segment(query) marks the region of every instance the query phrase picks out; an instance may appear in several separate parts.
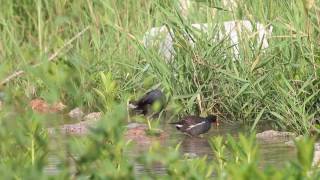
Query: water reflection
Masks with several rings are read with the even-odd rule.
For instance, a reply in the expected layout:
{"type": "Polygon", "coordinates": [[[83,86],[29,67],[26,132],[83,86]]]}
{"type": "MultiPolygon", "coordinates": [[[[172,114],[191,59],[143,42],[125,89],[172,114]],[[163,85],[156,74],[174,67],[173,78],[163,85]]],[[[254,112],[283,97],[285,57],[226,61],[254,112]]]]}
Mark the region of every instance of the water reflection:
{"type": "Polygon", "coordinates": [[[205,155],[210,156],[212,155],[212,151],[209,144],[207,139],[206,138],[190,137],[186,136],[183,140],[180,147],[181,147],[181,151],[184,153],[190,153],[195,154],[199,156],[203,156],[205,155]]]}
{"type": "MultiPolygon", "coordinates": [[[[248,128],[239,124],[225,124],[218,127],[212,127],[210,131],[202,137],[190,137],[178,131],[172,126],[168,124],[163,124],[162,130],[163,128],[168,135],[165,140],[161,142],[163,146],[169,146],[174,147],[180,144],[180,150],[182,154],[188,153],[197,156],[207,156],[209,160],[213,158],[213,152],[208,141],[211,138],[217,136],[227,137],[227,134],[229,134],[235,138],[238,138],[238,134],[248,132],[248,128]]],[[[289,140],[286,138],[279,138],[271,140],[256,140],[259,146],[260,154],[260,166],[263,167],[272,165],[278,167],[284,166],[284,164],[295,157],[295,149],[287,146],[283,143],[289,140]]],[[[160,164],[155,163],[151,169],[147,169],[141,164],[134,162],[136,174],[147,173],[162,174],[166,174],[166,169],[160,164]]],[[[141,143],[134,146],[130,151],[126,153],[134,159],[150,148],[150,144],[146,143],[141,143]]],[[[50,174],[56,174],[58,170],[54,167],[56,167],[58,163],[56,158],[50,156],[49,160],[49,164],[46,170],[50,174]]]]}
{"type": "MultiPolygon", "coordinates": [[[[167,140],[165,145],[174,147],[180,143],[180,150],[182,154],[190,154],[198,156],[207,156],[209,160],[213,158],[213,152],[207,139],[217,136],[221,136],[226,138],[228,133],[237,140],[239,133],[245,133],[250,132],[248,128],[239,124],[225,124],[218,127],[212,127],[209,133],[204,135],[203,137],[190,137],[185,135],[178,131],[176,131],[174,127],[166,125],[163,127],[169,135],[169,139],[167,140]]],[[[286,138],[276,138],[278,139],[267,140],[263,140],[257,139],[257,143],[259,147],[260,162],[259,166],[262,167],[270,166],[283,167],[285,163],[291,160],[296,156],[295,153],[296,153],[295,149],[284,144],[290,139],[286,138]]],[[[133,151],[128,153],[133,157],[148,149],[149,146],[136,146],[133,151]]],[[[162,165],[157,165],[152,168],[153,173],[160,174],[166,173],[165,169],[162,165]]],[[[136,163],[136,166],[135,166],[137,174],[152,171],[149,169],[145,169],[143,165],[136,163]]],[[[262,127],[259,131],[265,130],[262,127]]]]}

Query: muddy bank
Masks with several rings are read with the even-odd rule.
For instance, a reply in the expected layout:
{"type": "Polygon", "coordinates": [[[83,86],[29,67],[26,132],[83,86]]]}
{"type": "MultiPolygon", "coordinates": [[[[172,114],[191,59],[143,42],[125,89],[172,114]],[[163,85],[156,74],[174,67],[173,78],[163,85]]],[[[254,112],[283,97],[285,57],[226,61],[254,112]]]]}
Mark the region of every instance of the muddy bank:
{"type": "Polygon", "coordinates": [[[100,112],[92,112],[94,113],[90,113],[83,117],[81,117],[81,121],[79,123],[67,124],[53,128],[48,128],[48,133],[51,134],[59,133],[66,134],[73,134],[80,135],[87,134],[89,131],[90,127],[94,127],[97,122],[101,119],[102,115],[102,113],[100,112]]]}
{"type": "MultiPolygon", "coordinates": [[[[129,123],[126,127],[126,131],[124,134],[124,138],[128,141],[133,141],[134,143],[141,144],[150,144],[153,142],[157,141],[161,142],[165,140],[167,136],[162,130],[158,129],[153,129],[151,132],[145,124],[137,123],[129,123]],[[152,134],[154,135],[149,135],[152,134]]],[[[47,130],[50,135],[58,134],[79,135],[85,135],[90,132],[90,128],[94,128],[97,123],[101,118],[102,113],[98,112],[94,112],[80,118],[78,112],[75,118],[79,118],[83,120],[79,122],[71,124],[64,124],[64,125],[53,128],[48,128],[47,130]]]]}
{"type": "Polygon", "coordinates": [[[163,130],[155,129],[152,131],[156,133],[155,135],[150,135],[148,132],[150,131],[146,125],[145,124],[135,123],[131,123],[126,126],[127,128],[127,130],[124,135],[125,139],[133,141],[138,144],[152,144],[150,143],[157,141],[162,142],[169,136],[162,131],[163,130]]]}

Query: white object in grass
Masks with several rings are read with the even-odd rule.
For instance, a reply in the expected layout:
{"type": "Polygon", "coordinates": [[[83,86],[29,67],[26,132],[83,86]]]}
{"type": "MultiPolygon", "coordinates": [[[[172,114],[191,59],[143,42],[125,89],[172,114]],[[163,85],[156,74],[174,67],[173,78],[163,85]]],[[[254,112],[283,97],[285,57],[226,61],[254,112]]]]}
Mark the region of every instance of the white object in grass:
{"type": "MultiPolygon", "coordinates": [[[[265,49],[269,47],[269,44],[267,38],[271,36],[272,30],[272,26],[267,27],[259,22],[255,22],[253,25],[249,20],[240,20],[238,21],[226,21],[216,26],[205,23],[200,24],[200,23],[191,25],[194,29],[199,31],[203,33],[210,34],[210,30],[218,30],[218,32],[212,40],[217,42],[226,39],[230,41],[230,47],[232,47],[233,55],[234,60],[240,60],[239,37],[243,37],[245,35],[250,38],[257,35],[257,48],[265,49]]],[[[174,46],[174,40],[175,36],[173,30],[164,26],[159,27],[154,27],[152,28],[144,34],[143,41],[145,48],[158,47],[158,52],[167,62],[171,61],[175,54],[174,46]]],[[[189,38],[188,41],[193,48],[195,43],[189,38]]],[[[191,35],[185,32],[185,37],[189,37],[191,35]]]]}

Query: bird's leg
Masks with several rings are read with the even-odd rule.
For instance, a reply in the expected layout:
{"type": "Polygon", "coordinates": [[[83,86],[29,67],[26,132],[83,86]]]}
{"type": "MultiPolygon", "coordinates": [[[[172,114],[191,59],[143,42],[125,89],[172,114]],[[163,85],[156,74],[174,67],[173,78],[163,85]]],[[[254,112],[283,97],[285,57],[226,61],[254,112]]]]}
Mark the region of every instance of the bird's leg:
{"type": "Polygon", "coordinates": [[[183,133],[186,135],[190,137],[194,137],[192,135],[188,133],[183,133]]]}
{"type": "Polygon", "coordinates": [[[148,107],[143,107],[142,114],[146,116],[148,113],[148,107]]]}
{"type": "Polygon", "coordinates": [[[151,117],[155,119],[160,117],[160,113],[159,112],[157,113],[152,113],[151,117]]]}

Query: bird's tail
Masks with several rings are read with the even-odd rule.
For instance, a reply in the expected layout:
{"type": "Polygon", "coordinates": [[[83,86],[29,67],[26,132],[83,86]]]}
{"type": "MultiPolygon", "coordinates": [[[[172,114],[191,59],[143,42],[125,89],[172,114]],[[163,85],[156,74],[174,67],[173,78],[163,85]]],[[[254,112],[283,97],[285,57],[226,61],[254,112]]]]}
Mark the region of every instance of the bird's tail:
{"type": "Polygon", "coordinates": [[[176,124],[174,125],[179,124],[180,124],[180,122],[169,122],[169,124],[176,124]]]}
{"type": "Polygon", "coordinates": [[[168,124],[172,124],[176,126],[175,127],[179,130],[184,126],[180,123],[182,122],[171,122],[168,124]]]}
{"type": "Polygon", "coordinates": [[[136,102],[134,101],[129,101],[128,105],[129,109],[133,109],[134,110],[138,108],[138,106],[136,102]]]}

